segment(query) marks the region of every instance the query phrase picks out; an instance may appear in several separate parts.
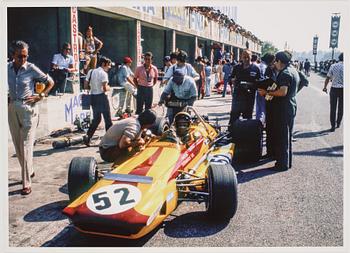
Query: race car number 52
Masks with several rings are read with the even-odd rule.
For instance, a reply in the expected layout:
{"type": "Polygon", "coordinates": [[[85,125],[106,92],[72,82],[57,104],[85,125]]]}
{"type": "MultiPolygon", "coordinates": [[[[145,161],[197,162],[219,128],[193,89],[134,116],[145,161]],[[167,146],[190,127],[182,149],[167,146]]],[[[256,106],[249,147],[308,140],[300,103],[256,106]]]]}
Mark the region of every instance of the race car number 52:
{"type": "Polygon", "coordinates": [[[136,187],[131,185],[125,184],[113,184],[115,185],[110,185],[102,187],[92,193],[88,198],[86,202],[88,208],[92,211],[99,214],[104,215],[116,214],[130,209],[134,207],[141,199],[141,194],[140,190],[136,187]]]}

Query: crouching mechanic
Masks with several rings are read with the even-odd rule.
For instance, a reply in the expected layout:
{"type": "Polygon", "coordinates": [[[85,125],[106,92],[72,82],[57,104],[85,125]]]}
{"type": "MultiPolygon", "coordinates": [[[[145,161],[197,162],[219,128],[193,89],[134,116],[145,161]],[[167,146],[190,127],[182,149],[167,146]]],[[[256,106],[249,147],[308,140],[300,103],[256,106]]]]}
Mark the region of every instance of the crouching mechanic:
{"type": "Polygon", "coordinates": [[[168,106],[167,114],[170,124],[173,122],[174,117],[177,113],[181,111],[188,105],[192,107],[197,96],[197,91],[196,84],[193,78],[189,76],[185,76],[182,71],[176,70],[171,78],[165,87],[163,92],[160,98],[158,105],[163,105],[167,100],[167,108],[168,106]]]}
{"type": "Polygon", "coordinates": [[[150,128],[154,123],[156,119],[156,115],[154,111],[150,110],[146,110],[138,115],[140,116],[135,116],[125,119],[118,121],[111,127],[110,127],[106,133],[103,137],[99,145],[99,149],[101,157],[104,161],[113,162],[119,158],[128,154],[128,147],[138,147],[144,145],[145,141],[141,137],[141,133],[143,129],[150,128]]]}

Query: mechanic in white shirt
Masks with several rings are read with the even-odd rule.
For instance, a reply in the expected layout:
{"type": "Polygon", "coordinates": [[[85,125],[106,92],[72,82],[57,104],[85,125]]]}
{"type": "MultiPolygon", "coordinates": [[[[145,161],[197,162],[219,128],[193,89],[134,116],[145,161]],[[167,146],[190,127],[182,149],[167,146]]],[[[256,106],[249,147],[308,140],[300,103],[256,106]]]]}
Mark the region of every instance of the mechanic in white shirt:
{"type": "Polygon", "coordinates": [[[66,80],[68,73],[72,73],[77,71],[76,70],[74,66],[74,60],[72,55],[70,55],[71,50],[71,46],[70,43],[66,42],[62,45],[61,53],[56,54],[55,53],[51,62],[51,71],[55,84],[54,88],[51,91],[52,95],[56,93],[56,91],[60,92],[64,92],[66,81],[66,80]]]}
{"type": "Polygon", "coordinates": [[[105,57],[101,57],[100,62],[100,67],[96,69],[91,69],[88,73],[84,82],[84,89],[90,89],[91,99],[91,105],[93,112],[93,119],[86,136],[84,136],[84,141],[85,145],[90,146],[90,141],[96,130],[101,121],[101,115],[102,113],[105,123],[105,130],[107,131],[112,125],[110,109],[108,98],[106,92],[110,90],[110,86],[108,84],[108,76],[107,72],[111,69],[111,60],[105,57]]]}

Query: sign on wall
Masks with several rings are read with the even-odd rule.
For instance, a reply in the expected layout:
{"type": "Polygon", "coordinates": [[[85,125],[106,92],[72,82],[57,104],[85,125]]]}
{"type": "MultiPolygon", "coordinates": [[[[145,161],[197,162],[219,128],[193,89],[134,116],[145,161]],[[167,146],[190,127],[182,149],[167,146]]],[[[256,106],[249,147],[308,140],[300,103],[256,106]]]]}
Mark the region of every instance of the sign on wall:
{"type": "Polygon", "coordinates": [[[147,14],[153,16],[157,17],[162,19],[162,7],[148,6],[133,6],[132,9],[135,9],[139,11],[147,14]]]}
{"type": "Polygon", "coordinates": [[[72,53],[71,51],[74,60],[75,68],[78,69],[79,69],[79,52],[78,33],[78,12],[77,7],[71,7],[71,41],[72,53]]]}
{"type": "Polygon", "coordinates": [[[183,7],[164,7],[164,19],[178,23],[180,25],[185,26],[186,24],[186,9],[183,7]]]}

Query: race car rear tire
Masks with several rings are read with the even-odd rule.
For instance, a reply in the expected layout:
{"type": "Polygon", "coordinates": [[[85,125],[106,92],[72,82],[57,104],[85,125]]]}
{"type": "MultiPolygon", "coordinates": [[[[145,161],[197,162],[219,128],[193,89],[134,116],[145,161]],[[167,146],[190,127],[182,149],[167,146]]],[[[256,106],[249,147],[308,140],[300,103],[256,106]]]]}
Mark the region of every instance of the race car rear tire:
{"type": "Polygon", "coordinates": [[[260,120],[251,119],[247,119],[243,120],[238,119],[233,125],[230,129],[232,140],[235,144],[234,154],[233,157],[233,161],[241,163],[246,162],[256,162],[260,160],[262,153],[263,144],[263,140],[262,125],[260,120]]]}
{"type": "Polygon", "coordinates": [[[237,179],[235,171],[231,164],[211,164],[208,169],[208,183],[207,183],[209,195],[206,204],[207,213],[210,218],[217,220],[227,220],[231,218],[235,215],[237,208],[238,203],[237,184],[237,179]]]}
{"type": "Polygon", "coordinates": [[[152,133],[158,136],[161,136],[164,132],[170,128],[169,122],[168,122],[167,118],[163,117],[157,117],[155,123],[151,126],[150,131],[151,129],[152,133]]]}
{"type": "Polygon", "coordinates": [[[94,157],[76,157],[72,159],[72,160],[69,166],[68,177],[68,190],[69,198],[71,202],[73,201],[90,188],[97,180],[97,163],[94,157]]]}

